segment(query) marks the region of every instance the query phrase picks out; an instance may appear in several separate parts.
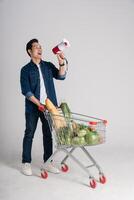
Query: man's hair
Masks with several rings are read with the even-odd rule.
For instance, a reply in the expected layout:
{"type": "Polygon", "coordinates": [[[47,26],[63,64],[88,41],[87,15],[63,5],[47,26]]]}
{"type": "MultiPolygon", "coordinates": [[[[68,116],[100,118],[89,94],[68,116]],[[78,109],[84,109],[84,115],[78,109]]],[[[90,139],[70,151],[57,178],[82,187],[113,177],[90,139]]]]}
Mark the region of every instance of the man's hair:
{"type": "Polygon", "coordinates": [[[26,46],[26,50],[29,56],[30,56],[29,51],[28,53],[29,48],[31,51],[32,47],[32,44],[36,42],[37,43],[38,43],[38,39],[34,39],[36,38],[32,39],[28,42],[26,46]]]}

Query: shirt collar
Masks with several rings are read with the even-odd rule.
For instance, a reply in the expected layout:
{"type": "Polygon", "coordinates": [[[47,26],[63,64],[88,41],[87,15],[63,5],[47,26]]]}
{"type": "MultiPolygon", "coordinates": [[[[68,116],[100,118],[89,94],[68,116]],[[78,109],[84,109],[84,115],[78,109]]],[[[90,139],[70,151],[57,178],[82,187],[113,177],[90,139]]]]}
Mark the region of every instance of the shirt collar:
{"type": "MultiPolygon", "coordinates": [[[[33,66],[36,66],[37,68],[37,66],[32,60],[31,58],[30,64],[33,66]]],[[[40,65],[44,62],[41,60],[42,61],[38,64],[40,65]]]]}

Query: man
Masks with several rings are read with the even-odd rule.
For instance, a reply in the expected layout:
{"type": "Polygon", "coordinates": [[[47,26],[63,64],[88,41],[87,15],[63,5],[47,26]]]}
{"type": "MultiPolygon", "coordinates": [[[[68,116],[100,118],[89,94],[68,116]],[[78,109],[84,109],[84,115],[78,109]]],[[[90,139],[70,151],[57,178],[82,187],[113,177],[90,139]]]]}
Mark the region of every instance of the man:
{"type": "Polygon", "coordinates": [[[48,171],[55,173],[59,173],[59,170],[55,167],[51,161],[49,164],[45,163],[52,154],[52,137],[50,129],[47,121],[44,116],[43,111],[45,111],[45,99],[48,98],[52,101],[55,106],[58,106],[57,101],[53,78],[60,80],[64,80],[66,75],[66,67],[64,61],[64,56],[63,52],[57,55],[58,62],[59,66],[58,70],[51,62],[47,62],[42,60],[42,48],[37,39],[32,39],[27,43],[26,48],[27,53],[31,57],[31,61],[21,69],[20,81],[21,85],[22,94],[26,97],[25,100],[25,111],[26,127],[24,136],[23,141],[22,166],[22,170],[23,174],[28,175],[32,175],[31,161],[32,161],[31,155],[32,143],[39,117],[42,123],[43,141],[44,153],[43,157],[44,163],[44,168],[48,171]]]}

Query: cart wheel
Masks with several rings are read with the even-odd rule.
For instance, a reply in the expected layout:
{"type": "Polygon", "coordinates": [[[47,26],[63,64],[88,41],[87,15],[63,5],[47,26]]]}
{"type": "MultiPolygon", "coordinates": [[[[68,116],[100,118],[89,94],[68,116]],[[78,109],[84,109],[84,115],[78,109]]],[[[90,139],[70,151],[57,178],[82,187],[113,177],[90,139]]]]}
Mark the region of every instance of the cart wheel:
{"type": "Polygon", "coordinates": [[[93,178],[90,182],[90,187],[94,189],[95,187],[96,189],[97,184],[95,180],[93,178]]]}
{"type": "Polygon", "coordinates": [[[102,177],[101,175],[99,179],[100,183],[105,184],[106,182],[106,178],[103,174],[102,177]]]}
{"type": "Polygon", "coordinates": [[[66,164],[62,164],[61,170],[64,172],[67,172],[69,169],[67,165],[66,164]]]}
{"type": "Polygon", "coordinates": [[[47,179],[48,177],[48,173],[46,171],[42,171],[41,173],[41,177],[44,179],[47,179]]]}

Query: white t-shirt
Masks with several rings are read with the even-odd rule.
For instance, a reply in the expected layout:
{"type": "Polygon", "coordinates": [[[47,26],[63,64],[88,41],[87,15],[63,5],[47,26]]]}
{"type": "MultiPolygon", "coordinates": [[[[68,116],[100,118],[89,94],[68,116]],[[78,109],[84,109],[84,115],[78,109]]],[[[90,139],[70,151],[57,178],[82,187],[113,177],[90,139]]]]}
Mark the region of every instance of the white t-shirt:
{"type": "Polygon", "coordinates": [[[43,76],[41,70],[39,63],[37,66],[38,66],[40,79],[40,103],[44,105],[45,105],[45,99],[47,98],[46,89],[45,88],[43,76]]]}

